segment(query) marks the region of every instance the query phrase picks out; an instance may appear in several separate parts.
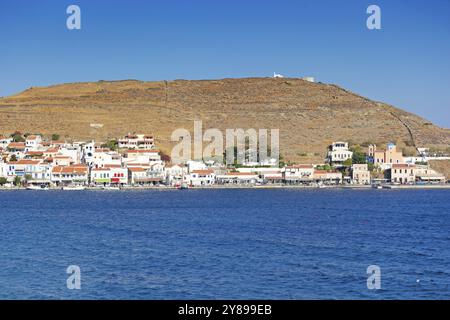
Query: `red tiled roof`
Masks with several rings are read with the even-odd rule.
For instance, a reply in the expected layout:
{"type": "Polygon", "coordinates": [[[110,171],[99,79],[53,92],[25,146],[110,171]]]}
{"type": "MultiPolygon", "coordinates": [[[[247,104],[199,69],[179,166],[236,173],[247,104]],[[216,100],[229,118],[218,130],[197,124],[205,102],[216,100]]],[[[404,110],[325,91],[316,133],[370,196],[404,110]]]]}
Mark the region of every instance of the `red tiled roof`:
{"type": "Polygon", "coordinates": [[[111,169],[107,168],[96,168],[92,169],[92,171],[108,171],[111,169]]]}
{"type": "Polygon", "coordinates": [[[72,166],[56,166],[52,169],[52,173],[58,173],[77,174],[86,174],[87,172],[87,167],[83,165],[76,165],[72,166]]]}
{"type": "Polygon", "coordinates": [[[194,173],[202,175],[206,175],[214,173],[214,171],[212,170],[193,170],[192,173],[194,173]]]}
{"type": "Polygon", "coordinates": [[[128,150],[127,153],[157,153],[160,151],[156,150],[128,150]]]}
{"type": "Polygon", "coordinates": [[[121,168],[121,165],[119,164],[105,164],[104,167],[107,168],[121,168]]]}
{"type": "Polygon", "coordinates": [[[25,143],[21,142],[11,142],[8,146],[9,149],[25,149],[25,143]]]}
{"type": "Polygon", "coordinates": [[[31,160],[21,159],[16,162],[16,164],[21,165],[36,165],[38,164],[42,162],[38,160],[31,160]]]}
{"type": "Polygon", "coordinates": [[[47,153],[55,153],[59,152],[59,148],[50,148],[45,151],[47,153]]]}
{"type": "Polygon", "coordinates": [[[27,154],[25,155],[43,155],[43,151],[29,151],[25,153],[27,154]]]}
{"type": "Polygon", "coordinates": [[[312,169],[313,167],[313,165],[307,164],[295,164],[297,165],[286,166],[287,169],[312,169]]]}
{"type": "Polygon", "coordinates": [[[244,176],[249,175],[253,176],[257,175],[257,173],[251,172],[229,172],[225,174],[227,175],[231,175],[244,176]]]}
{"type": "Polygon", "coordinates": [[[409,164],[394,164],[393,163],[392,168],[415,168],[415,165],[409,164]]]}

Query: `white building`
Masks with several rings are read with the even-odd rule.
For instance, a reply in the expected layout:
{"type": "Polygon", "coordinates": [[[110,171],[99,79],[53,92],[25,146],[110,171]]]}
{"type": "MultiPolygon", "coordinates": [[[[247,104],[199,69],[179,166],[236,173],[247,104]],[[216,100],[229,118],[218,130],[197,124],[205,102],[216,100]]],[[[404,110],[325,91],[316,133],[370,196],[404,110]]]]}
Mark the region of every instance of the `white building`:
{"type": "Polygon", "coordinates": [[[86,143],[79,143],[81,147],[81,156],[82,162],[90,166],[93,164],[93,161],[95,153],[95,142],[93,141],[86,143]]]}
{"type": "Polygon", "coordinates": [[[128,183],[128,168],[123,168],[119,165],[107,165],[106,168],[110,170],[110,179],[111,179],[110,183],[116,185],[127,185],[128,183]]]}
{"type": "Polygon", "coordinates": [[[154,140],[153,136],[145,134],[133,134],[129,133],[128,135],[118,141],[118,147],[121,148],[126,149],[130,149],[149,150],[154,149],[155,145],[154,144],[154,140]]]}
{"type": "Polygon", "coordinates": [[[25,138],[27,139],[25,141],[26,151],[34,151],[38,150],[42,142],[42,139],[40,135],[31,135],[25,138]]]}
{"type": "Polygon", "coordinates": [[[92,163],[93,167],[100,168],[107,166],[111,166],[111,165],[120,167],[122,164],[122,159],[120,154],[114,151],[104,151],[100,152],[96,151],[93,156],[92,163]]]}
{"type": "Polygon", "coordinates": [[[188,172],[192,172],[195,170],[207,170],[207,166],[206,165],[203,161],[198,161],[190,160],[186,162],[187,168],[188,168],[188,172]]]}
{"type": "Polygon", "coordinates": [[[213,170],[193,170],[188,174],[184,176],[184,182],[192,186],[202,186],[213,185],[215,182],[215,174],[213,170]]]}
{"type": "Polygon", "coordinates": [[[171,166],[165,167],[165,170],[166,184],[169,185],[173,186],[179,184],[183,181],[183,176],[188,173],[187,172],[187,167],[182,166],[178,165],[175,165],[171,166]]]}
{"type": "Polygon", "coordinates": [[[9,137],[8,139],[8,137],[0,136],[0,149],[5,150],[6,150],[8,146],[13,140],[13,139],[9,137]]]}
{"type": "Polygon", "coordinates": [[[83,165],[75,165],[73,166],[57,166],[52,168],[51,175],[51,181],[58,186],[61,185],[81,184],[82,185],[87,184],[88,180],[88,168],[83,165]]]}
{"type": "Polygon", "coordinates": [[[286,166],[284,169],[283,176],[283,180],[289,183],[296,183],[312,181],[313,179],[314,169],[313,165],[305,164],[300,164],[296,165],[286,166]]]}
{"type": "Polygon", "coordinates": [[[261,180],[259,177],[259,175],[253,172],[229,172],[223,175],[217,175],[216,178],[217,183],[222,184],[254,184],[261,180]]]}
{"type": "Polygon", "coordinates": [[[348,149],[348,143],[346,142],[333,142],[329,147],[328,156],[328,160],[331,164],[335,165],[342,166],[344,161],[348,159],[351,159],[353,155],[353,152],[348,149]]]}
{"type": "Polygon", "coordinates": [[[416,181],[422,182],[425,183],[445,183],[446,179],[445,176],[427,166],[428,165],[416,165],[415,173],[416,177],[416,181]]]}
{"type": "Polygon", "coordinates": [[[122,159],[123,162],[127,164],[138,163],[144,163],[149,164],[160,163],[161,161],[161,157],[158,150],[128,150],[126,153],[126,157],[122,159]]]}

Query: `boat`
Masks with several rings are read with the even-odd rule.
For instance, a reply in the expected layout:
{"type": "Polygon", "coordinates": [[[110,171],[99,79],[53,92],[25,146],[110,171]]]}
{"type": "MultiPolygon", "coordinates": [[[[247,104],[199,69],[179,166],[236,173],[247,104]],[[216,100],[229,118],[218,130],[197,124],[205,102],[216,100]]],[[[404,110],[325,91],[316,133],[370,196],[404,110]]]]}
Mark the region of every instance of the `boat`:
{"type": "Polygon", "coordinates": [[[114,187],[110,186],[108,187],[103,187],[103,190],[112,191],[118,191],[122,189],[119,187],[114,187]]]}
{"type": "Polygon", "coordinates": [[[41,185],[28,185],[26,188],[26,190],[49,190],[49,187],[43,184],[41,185]]]}
{"type": "Polygon", "coordinates": [[[84,190],[87,188],[84,186],[66,186],[62,187],[62,190],[69,191],[79,191],[84,190]]]}
{"type": "Polygon", "coordinates": [[[189,189],[189,185],[186,183],[182,183],[177,187],[180,191],[181,190],[189,189]]]}

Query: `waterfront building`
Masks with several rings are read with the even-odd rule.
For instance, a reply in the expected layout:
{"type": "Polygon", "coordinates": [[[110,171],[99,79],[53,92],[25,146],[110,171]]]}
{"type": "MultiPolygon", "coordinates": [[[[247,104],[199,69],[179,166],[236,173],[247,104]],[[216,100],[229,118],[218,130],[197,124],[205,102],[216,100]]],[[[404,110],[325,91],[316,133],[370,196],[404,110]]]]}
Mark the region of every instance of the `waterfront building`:
{"type": "Polygon", "coordinates": [[[144,182],[147,176],[146,171],[147,170],[143,167],[128,167],[129,179],[129,184],[132,185],[137,185],[144,184],[144,182]]]}
{"type": "Polygon", "coordinates": [[[415,172],[416,178],[416,182],[425,183],[445,183],[446,179],[445,176],[436,171],[432,169],[427,165],[416,165],[415,172]]]}
{"type": "Polygon", "coordinates": [[[119,164],[107,164],[102,168],[109,169],[110,179],[110,184],[116,185],[123,186],[128,184],[128,168],[124,168],[119,164]]]}
{"type": "Polygon", "coordinates": [[[91,169],[90,182],[91,184],[103,186],[109,186],[111,183],[112,173],[110,168],[93,168],[91,169]]]}
{"type": "Polygon", "coordinates": [[[320,170],[316,170],[315,168],[313,176],[313,180],[317,183],[330,184],[328,185],[335,184],[341,184],[343,180],[343,176],[341,172],[334,171],[320,170]]]}
{"type": "Polygon", "coordinates": [[[216,180],[218,184],[255,184],[260,180],[259,175],[253,172],[240,172],[234,171],[236,172],[229,172],[223,175],[218,175],[216,176],[216,180]]]}
{"type": "Polygon", "coordinates": [[[51,182],[57,186],[61,186],[74,184],[78,184],[83,185],[88,183],[88,168],[84,165],[77,164],[72,166],[56,166],[52,168],[51,175],[51,182]]]}
{"type": "Polygon", "coordinates": [[[213,185],[215,182],[215,176],[216,176],[213,170],[207,169],[205,170],[194,170],[186,175],[184,177],[184,182],[192,186],[204,186],[213,185]]]}
{"type": "Polygon", "coordinates": [[[353,164],[352,167],[352,176],[351,178],[354,184],[370,184],[371,179],[370,176],[370,172],[368,169],[368,165],[366,164],[353,164]]]}
{"type": "Polygon", "coordinates": [[[182,183],[184,174],[187,174],[187,167],[178,165],[174,165],[170,166],[166,166],[164,170],[165,170],[166,184],[172,186],[178,185],[182,183]]]}
{"type": "Polygon", "coordinates": [[[308,183],[312,182],[313,178],[314,170],[314,166],[309,164],[298,164],[294,165],[286,166],[283,171],[283,179],[286,183],[291,184],[308,183]]]}
{"type": "Polygon", "coordinates": [[[392,183],[407,184],[411,184],[415,183],[416,177],[415,173],[416,167],[415,165],[407,164],[392,164],[392,166],[390,169],[386,170],[387,177],[392,183]]]}

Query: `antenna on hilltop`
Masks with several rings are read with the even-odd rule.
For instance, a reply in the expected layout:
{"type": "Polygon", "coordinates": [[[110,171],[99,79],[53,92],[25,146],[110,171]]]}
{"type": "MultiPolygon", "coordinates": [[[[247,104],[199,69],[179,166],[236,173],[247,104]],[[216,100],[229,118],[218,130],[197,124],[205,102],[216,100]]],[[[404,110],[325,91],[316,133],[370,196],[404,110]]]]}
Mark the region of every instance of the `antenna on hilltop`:
{"type": "Polygon", "coordinates": [[[274,78],[284,78],[284,76],[280,74],[278,74],[274,72],[273,75],[274,78]]]}

